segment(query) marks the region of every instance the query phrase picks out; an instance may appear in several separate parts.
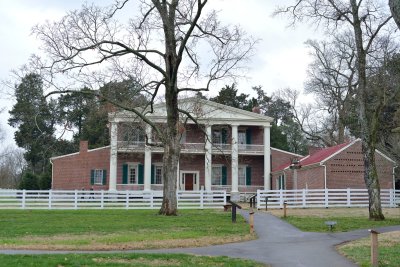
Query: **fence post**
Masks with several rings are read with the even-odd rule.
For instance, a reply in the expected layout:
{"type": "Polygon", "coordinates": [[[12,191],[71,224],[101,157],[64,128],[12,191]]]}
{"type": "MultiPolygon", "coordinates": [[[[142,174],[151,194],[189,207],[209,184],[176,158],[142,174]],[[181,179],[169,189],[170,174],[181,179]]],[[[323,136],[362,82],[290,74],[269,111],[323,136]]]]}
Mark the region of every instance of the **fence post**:
{"type": "Polygon", "coordinates": [[[351,207],[351,192],[350,188],[347,188],[347,207],[351,207]]]}
{"type": "Polygon", "coordinates": [[[280,208],[283,208],[283,201],[284,203],[283,196],[283,191],[281,188],[280,191],[279,198],[280,208]]]}
{"type": "Polygon", "coordinates": [[[52,192],[50,189],[48,192],[48,209],[51,209],[52,207],[52,192]]]}
{"type": "Polygon", "coordinates": [[[152,189],[150,192],[150,208],[154,208],[154,195],[152,189]]]}
{"type": "Polygon", "coordinates": [[[259,189],[257,191],[257,209],[261,209],[261,203],[260,205],[261,200],[260,202],[261,197],[261,193],[259,189]]]}
{"type": "Polygon", "coordinates": [[[395,207],[395,199],[394,190],[392,189],[390,189],[389,194],[390,202],[390,206],[391,208],[395,207]]]}
{"type": "Polygon", "coordinates": [[[200,193],[200,208],[203,209],[204,207],[204,196],[203,192],[205,191],[201,190],[200,193]]]}
{"type": "Polygon", "coordinates": [[[22,208],[25,209],[26,207],[26,191],[24,188],[22,191],[22,201],[21,205],[22,203],[22,208]]]}
{"type": "Polygon", "coordinates": [[[125,198],[126,203],[125,204],[125,208],[128,209],[129,207],[129,191],[125,191],[126,195],[126,200],[125,198]]]}
{"type": "Polygon", "coordinates": [[[380,233],[372,229],[369,230],[369,231],[371,234],[371,265],[374,267],[378,267],[378,234],[380,233]]]}
{"type": "Polygon", "coordinates": [[[74,195],[74,209],[77,209],[78,207],[78,193],[76,189],[75,188],[74,195]]]}
{"type": "Polygon", "coordinates": [[[101,209],[105,208],[104,207],[104,190],[101,190],[101,209]]]}
{"type": "Polygon", "coordinates": [[[306,208],[306,191],[304,188],[302,191],[302,207],[305,208],[306,208]]]}
{"type": "Polygon", "coordinates": [[[324,190],[325,192],[324,191],[325,198],[324,196],[325,200],[325,208],[328,208],[329,206],[329,193],[327,188],[325,188],[324,190]]]}

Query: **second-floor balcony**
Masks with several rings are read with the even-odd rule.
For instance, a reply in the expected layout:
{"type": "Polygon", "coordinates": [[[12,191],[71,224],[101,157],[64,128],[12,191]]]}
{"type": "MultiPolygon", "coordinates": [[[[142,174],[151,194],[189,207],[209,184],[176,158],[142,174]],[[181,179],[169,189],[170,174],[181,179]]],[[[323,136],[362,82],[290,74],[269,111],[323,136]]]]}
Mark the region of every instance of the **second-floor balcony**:
{"type": "MultiPolygon", "coordinates": [[[[145,142],[135,141],[118,141],[117,148],[119,152],[144,152],[145,148],[145,142]]],[[[262,155],[264,152],[264,145],[250,144],[238,144],[238,150],[239,154],[245,154],[262,155]]],[[[181,143],[181,153],[201,154],[205,153],[205,143],[181,143]]],[[[232,144],[217,144],[212,144],[212,154],[230,154],[232,150],[232,144]]],[[[162,152],[164,147],[160,146],[152,146],[151,149],[154,152],[162,152]]]]}

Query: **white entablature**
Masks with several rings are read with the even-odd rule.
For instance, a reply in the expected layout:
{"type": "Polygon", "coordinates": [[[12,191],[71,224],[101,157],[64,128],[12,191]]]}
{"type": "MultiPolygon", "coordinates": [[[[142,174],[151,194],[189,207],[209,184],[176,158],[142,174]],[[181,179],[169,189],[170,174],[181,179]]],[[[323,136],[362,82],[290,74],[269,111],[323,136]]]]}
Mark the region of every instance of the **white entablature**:
{"type": "MultiPolygon", "coordinates": [[[[188,98],[179,100],[179,108],[187,112],[196,119],[199,124],[211,125],[214,124],[229,124],[246,125],[269,126],[273,119],[270,117],[256,113],[243,110],[223,105],[210,101],[198,98],[188,98]]],[[[161,103],[153,105],[153,113],[150,113],[150,108],[146,108],[144,113],[147,112],[146,117],[151,121],[155,123],[161,123],[166,121],[166,110],[165,103],[161,103]]],[[[132,112],[128,111],[120,111],[118,112],[110,113],[109,118],[110,122],[121,122],[138,121],[138,116],[132,112]]],[[[181,113],[182,120],[186,117],[185,114],[181,113]]],[[[194,123],[190,118],[187,123],[194,123]]]]}

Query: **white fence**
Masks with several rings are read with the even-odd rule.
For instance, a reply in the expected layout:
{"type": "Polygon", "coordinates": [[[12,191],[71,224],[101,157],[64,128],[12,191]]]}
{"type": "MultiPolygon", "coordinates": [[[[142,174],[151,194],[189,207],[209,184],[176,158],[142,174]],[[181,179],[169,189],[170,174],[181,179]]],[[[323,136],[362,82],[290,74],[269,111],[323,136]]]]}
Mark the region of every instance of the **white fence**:
{"type": "MultiPolygon", "coordinates": [[[[366,189],[334,189],[310,190],[306,189],[298,190],[271,190],[267,191],[261,190],[257,190],[257,209],[265,209],[266,205],[266,197],[268,197],[268,208],[283,208],[283,203],[286,202],[288,208],[294,208],[333,207],[368,207],[369,203],[368,193],[366,189]]],[[[397,207],[400,203],[400,190],[386,189],[381,189],[381,202],[383,207],[397,207]]]]}
{"type": "MultiPolygon", "coordinates": [[[[151,191],[147,192],[143,191],[107,191],[55,190],[0,190],[0,209],[157,209],[161,208],[163,191],[151,191]]],[[[222,208],[226,203],[226,191],[178,191],[177,195],[178,209],[191,209],[222,208]]]]}

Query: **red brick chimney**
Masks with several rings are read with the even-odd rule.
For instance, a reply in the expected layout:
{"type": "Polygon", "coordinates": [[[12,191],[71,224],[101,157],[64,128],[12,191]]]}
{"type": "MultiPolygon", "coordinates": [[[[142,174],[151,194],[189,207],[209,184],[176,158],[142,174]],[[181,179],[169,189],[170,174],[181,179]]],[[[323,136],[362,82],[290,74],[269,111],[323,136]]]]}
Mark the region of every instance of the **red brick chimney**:
{"type": "Polygon", "coordinates": [[[88,141],[81,140],[80,143],[80,147],[79,152],[82,153],[86,153],[88,150],[88,141]]]}
{"type": "Polygon", "coordinates": [[[252,112],[260,114],[261,112],[261,110],[259,106],[256,106],[252,108],[252,112]]]}

